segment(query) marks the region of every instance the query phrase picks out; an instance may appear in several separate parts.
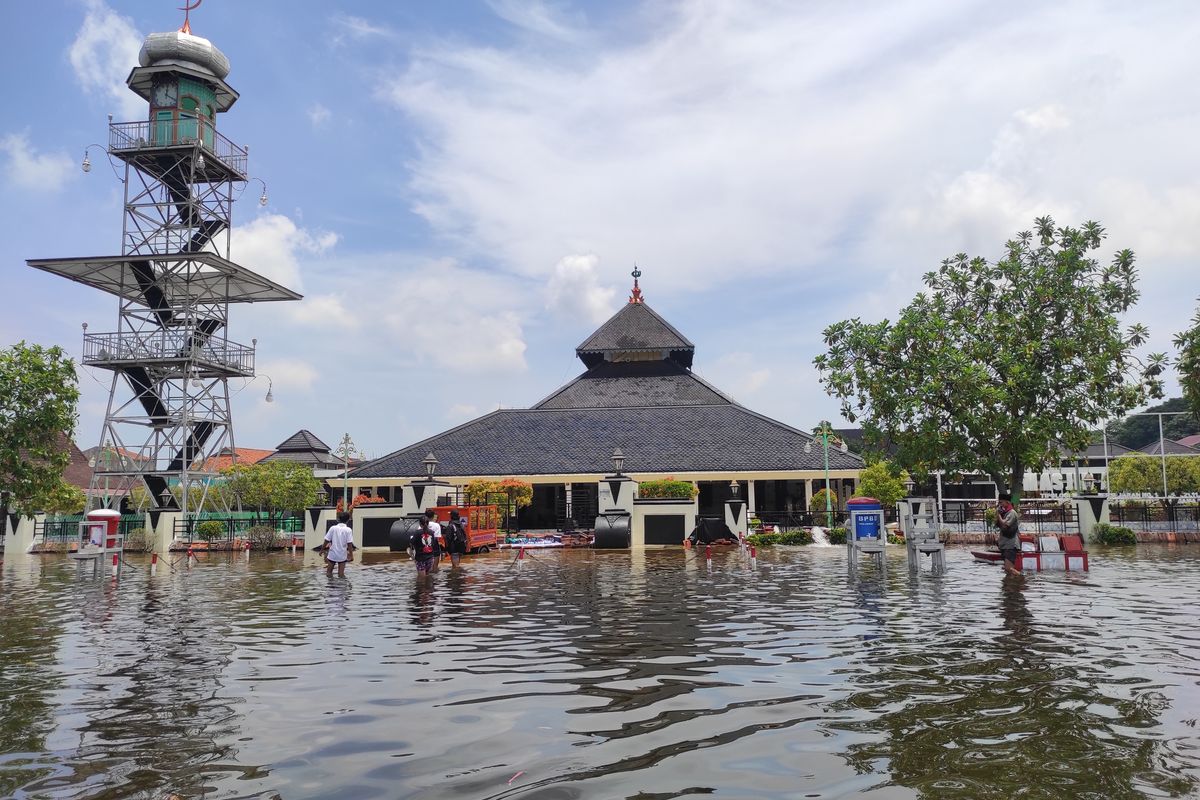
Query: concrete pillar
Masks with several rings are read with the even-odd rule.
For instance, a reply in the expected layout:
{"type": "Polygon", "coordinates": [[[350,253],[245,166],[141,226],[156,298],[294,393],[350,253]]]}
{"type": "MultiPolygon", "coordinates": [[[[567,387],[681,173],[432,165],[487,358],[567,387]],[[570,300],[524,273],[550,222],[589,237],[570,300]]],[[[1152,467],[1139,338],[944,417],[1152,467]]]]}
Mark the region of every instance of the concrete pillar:
{"type": "Polygon", "coordinates": [[[336,519],[336,506],[319,506],[317,507],[310,507],[305,510],[304,546],[306,553],[311,551],[315,547],[323,543],[325,534],[328,527],[328,523],[336,519]]]}
{"type": "Polygon", "coordinates": [[[149,544],[152,552],[156,552],[162,555],[168,553],[175,540],[175,523],[182,518],[182,512],[178,511],[162,510],[164,511],[151,511],[147,513],[146,527],[149,532],[149,544]]]}
{"type": "Polygon", "coordinates": [[[1110,523],[1108,494],[1095,494],[1093,495],[1081,495],[1073,498],[1080,532],[1085,542],[1093,541],[1095,528],[1098,523],[1110,523]]]}
{"type": "MultiPolygon", "coordinates": [[[[34,539],[37,523],[37,518],[33,516],[25,516],[12,514],[4,522],[4,537],[5,553],[28,553],[32,551],[34,544],[34,539]]],[[[40,515],[43,520],[45,515],[40,515]]]]}
{"type": "Polygon", "coordinates": [[[748,480],[748,516],[754,516],[756,512],[756,503],[755,480],[748,480]]]}

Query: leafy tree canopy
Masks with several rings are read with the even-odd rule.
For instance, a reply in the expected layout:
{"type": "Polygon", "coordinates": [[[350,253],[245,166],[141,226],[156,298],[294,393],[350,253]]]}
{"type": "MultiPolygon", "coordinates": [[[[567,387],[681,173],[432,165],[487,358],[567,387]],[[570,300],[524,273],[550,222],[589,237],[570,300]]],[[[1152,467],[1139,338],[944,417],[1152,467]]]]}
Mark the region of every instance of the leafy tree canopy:
{"type": "Polygon", "coordinates": [[[320,489],[320,483],[313,475],[310,467],[300,462],[282,461],[264,461],[251,464],[238,464],[220,471],[225,480],[221,489],[231,500],[231,505],[240,501],[241,507],[267,511],[269,516],[281,515],[288,511],[298,513],[306,507],[314,505],[320,489]]]}
{"type": "Polygon", "coordinates": [[[1091,256],[1106,236],[1101,225],[1089,221],[1080,228],[1058,228],[1050,217],[1036,219],[1036,232],[1022,232],[1006,244],[1004,257],[994,263],[960,253],[923,277],[927,291],[918,294],[896,320],[869,324],[854,318],[831,325],[824,332],[828,351],[814,359],[828,392],[842,400],[843,415],[852,422],[861,419],[866,436],[875,442],[887,437],[897,448],[897,460],[919,473],[932,469],[984,472],[1019,500],[1024,472],[1058,460],[1059,449],[1084,450],[1091,429],[1152,397],[1160,397],[1165,355],[1151,355],[1145,364],[1135,355],[1148,333],[1138,324],[1123,334],[1117,317],[1132,307],[1138,298],[1133,252],[1121,249],[1106,266],[1091,256]]]}
{"type": "Polygon", "coordinates": [[[884,507],[891,507],[905,496],[905,482],[908,474],[887,460],[881,460],[870,464],[859,473],[858,496],[872,497],[880,501],[884,507]]]}
{"type": "Polygon", "coordinates": [[[70,460],[69,448],[64,445],[74,428],[79,394],[74,363],[59,346],[46,348],[21,342],[0,350],[0,512],[12,508],[24,513],[32,513],[61,489],[63,472],[70,460]]]}
{"type": "MultiPolygon", "coordinates": [[[[1159,420],[1157,416],[1131,415],[1107,425],[1107,434],[1110,442],[1116,442],[1126,447],[1137,449],[1159,440],[1159,420]]],[[[1162,434],[1165,439],[1177,440],[1195,433],[1200,433],[1200,421],[1188,414],[1170,413],[1162,416],[1162,434]]],[[[1146,408],[1144,413],[1149,414],[1157,412],[1184,412],[1188,410],[1188,403],[1183,397],[1177,397],[1146,408]]]]}
{"type": "Polygon", "coordinates": [[[1200,458],[1189,456],[1169,456],[1162,458],[1144,454],[1126,454],[1109,462],[1109,485],[1112,492],[1119,493],[1143,493],[1163,495],[1165,472],[1167,495],[1189,494],[1200,491],[1200,458]]]}
{"type": "Polygon", "coordinates": [[[1198,307],[1189,328],[1177,334],[1173,342],[1179,351],[1177,365],[1180,382],[1185,400],[1195,419],[1200,419],[1200,307],[1198,307]]]}

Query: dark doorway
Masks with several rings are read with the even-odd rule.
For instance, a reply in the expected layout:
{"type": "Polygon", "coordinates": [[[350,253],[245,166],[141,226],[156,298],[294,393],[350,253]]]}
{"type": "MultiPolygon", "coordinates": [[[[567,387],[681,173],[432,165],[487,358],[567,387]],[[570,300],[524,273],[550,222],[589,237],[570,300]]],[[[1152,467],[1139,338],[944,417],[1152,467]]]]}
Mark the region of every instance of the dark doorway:
{"type": "Polygon", "coordinates": [[[558,510],[561,499],[565,493],[565,487],[561,484],[534,484],[531,504],[517,512],[517,520],[518,528],[522,530],[552,530],[558,528],[558,510]]]}
{"type": "Polygon", "coordinates": [[[685,515],[648,515],[645,519],[645,528],[644,533],[646,545],[682,545],[685,535],[685,515]]]}
{"type": "MultiPolygon", "coordinates": [[[[701,481],[696,483],[699,489],[698,498],[698,515],[704,517],[712,517],[724,519],[726,501],[731,498],[730,481],[701,481]]],[[[748,481],[739,481],[739,499],[745,502],[748,498],[748,481]]]]}

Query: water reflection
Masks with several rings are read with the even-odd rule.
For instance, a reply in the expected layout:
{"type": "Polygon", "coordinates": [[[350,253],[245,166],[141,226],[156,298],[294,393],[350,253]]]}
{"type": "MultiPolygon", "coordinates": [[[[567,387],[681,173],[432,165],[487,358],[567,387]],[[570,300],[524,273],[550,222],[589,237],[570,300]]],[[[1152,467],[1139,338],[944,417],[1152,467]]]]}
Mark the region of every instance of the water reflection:
{"type": "Polygon", "coordinates": [[[0,611],[17,624],[1,626],[0,794],[39,796],[179,796],[665,798],[714,794],[743,798],[828,797],[1189,796],[1200,773],[1200,739],[1194,726],[1200,660],[1196,592],[1200,561],[1186,552],[1097,560],[1091,576],[1006,578],[953,552],[947,575],[912,577],[895,557],[886,574],[867,569],[848,576],[842,549],[782,548],[760,554],[757,571],[737,552],[716,552],[711,573],[700,555],[681,551],[537,553],[518,569],[508,553],[493,553],[419,583],[406,557],[371,556],[331,581],[310,554],[219,560],[152,578],[133,569],[120,583],[80,578],[51,557],[15,574],[5,565],[0,611]]]}

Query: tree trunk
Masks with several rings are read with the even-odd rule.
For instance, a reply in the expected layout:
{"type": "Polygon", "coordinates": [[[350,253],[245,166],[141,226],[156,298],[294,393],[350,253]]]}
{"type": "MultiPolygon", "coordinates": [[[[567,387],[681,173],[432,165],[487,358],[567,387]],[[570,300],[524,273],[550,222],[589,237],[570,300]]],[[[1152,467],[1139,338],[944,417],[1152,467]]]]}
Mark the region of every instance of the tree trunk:
{"type": "Polygon", "coordinates": [[[1011,501],[1015,507],[1019,507],[1020,502],[1023,489],[1024,469],[1024,465],[1019,463],[1012,464],[1012,471],[1009,481],[1009,490],[1011,497],[1011,501]]]}

